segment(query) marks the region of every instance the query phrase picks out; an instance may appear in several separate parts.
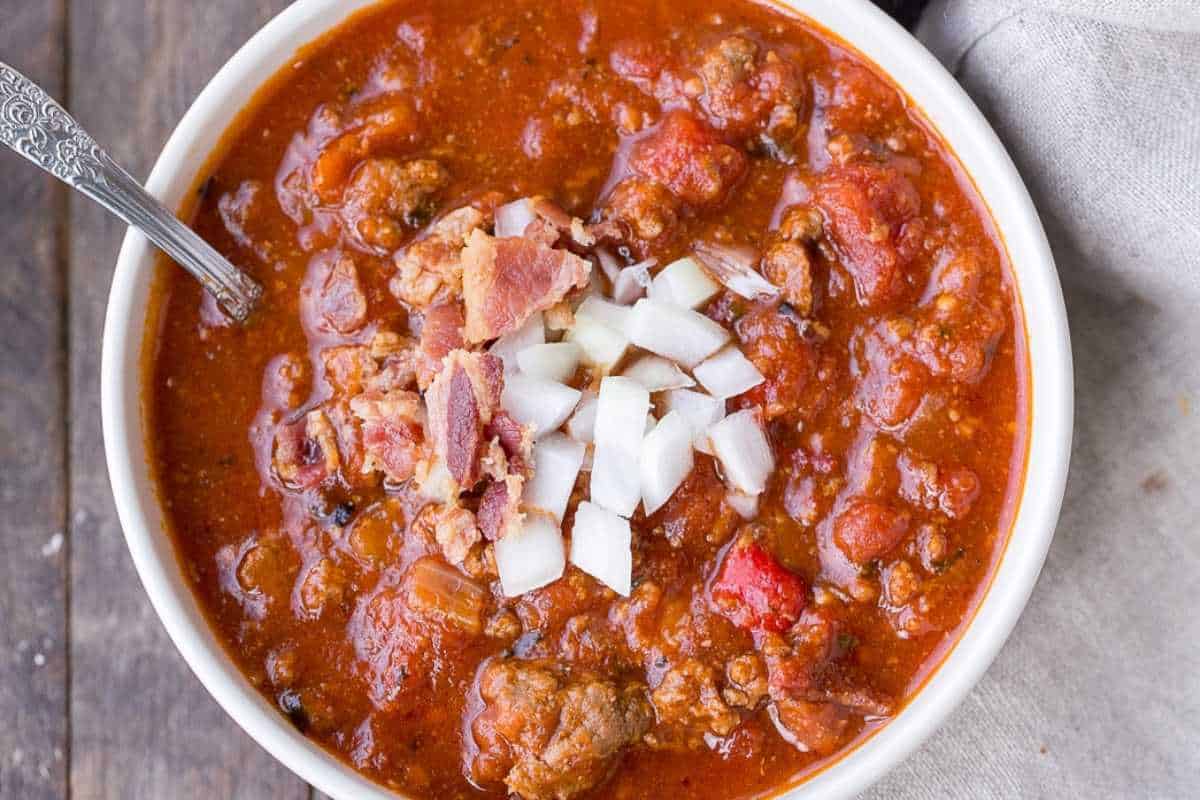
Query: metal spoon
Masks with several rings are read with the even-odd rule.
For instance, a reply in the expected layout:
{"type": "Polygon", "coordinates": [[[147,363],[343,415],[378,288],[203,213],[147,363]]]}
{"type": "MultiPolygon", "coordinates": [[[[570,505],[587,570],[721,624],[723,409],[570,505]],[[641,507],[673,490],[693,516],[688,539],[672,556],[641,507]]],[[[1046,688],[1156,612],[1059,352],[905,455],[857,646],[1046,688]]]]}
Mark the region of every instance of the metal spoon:
{"type": "Polygon", "coordinates": [[[60,105],[38,86],[16,70],[0,61],[0,142],[83,194],[94,200],[140,232],[195,277],[216,300],[222,309],[238,321],[244,321],[263,291],[256,282],[229,262],[148,193],[97,144],[60,105]]]}

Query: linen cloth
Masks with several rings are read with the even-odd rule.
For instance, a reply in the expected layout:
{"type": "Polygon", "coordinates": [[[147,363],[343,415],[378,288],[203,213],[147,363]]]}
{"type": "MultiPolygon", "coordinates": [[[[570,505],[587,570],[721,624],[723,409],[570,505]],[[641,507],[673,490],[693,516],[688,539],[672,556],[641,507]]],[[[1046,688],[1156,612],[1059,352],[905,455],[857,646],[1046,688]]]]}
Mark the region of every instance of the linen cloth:
{"type": "Polygon", "coordinates": [[[934,0],[921,17],[916,34],[954,73],[998,131],[1027,183],[1046,227],[1064,288],[1075,359],[1076,419],[1071,471],[1060,524],[1037,588],[1011,639],[983,680],[938,734],[864,798],[1200,798],[1200,209],[1200,0],[934,0]]]}

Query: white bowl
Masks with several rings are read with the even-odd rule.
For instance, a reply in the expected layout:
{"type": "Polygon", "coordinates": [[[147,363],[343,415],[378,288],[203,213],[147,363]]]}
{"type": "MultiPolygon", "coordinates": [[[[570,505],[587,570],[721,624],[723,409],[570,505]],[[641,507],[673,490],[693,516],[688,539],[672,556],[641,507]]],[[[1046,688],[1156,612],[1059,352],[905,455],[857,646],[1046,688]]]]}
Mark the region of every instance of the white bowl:
{"type": "MultiPolygon", "coordinates": [[[[790,800],[848,797],[866,788],[928,738],[983,675],[1013,628],[1035,584],[1055,528],[1066,477],[1072,428],[1073,397],[1070,343],[1060,285],[1040,221],[1018,173],[992,129],[951,75],[909,34],[867,0],[791,0],[787,3],[846,40],[890,75],[922,109],[959,158],[990,210],[1007,247],[1024,310],[1031,367],[1032,418],[1026,476],[1011,536],[987,593],[957,644],[919,692],[893,720],[838,761],[783,795],[790,800]]],[[[102,354],[102,414],[108,469],[120,518],[135,565],[153,605],[178,649],[205,687],[248,734],[303,779],[339,800],[396,797],[306,739],[248,683],[217,642],[184,578],[165,529],[149,468],[141,396],[141,358],[149,293],[158,255],[142,236],[130,230],[120,252],[109,299],[102,354]]],[[[222,135],[259,86],[291,59],[297,50],[374,0],[298,0],[255,35],[210,81],[171,136],[147,181],[147,189],[171,208],[177,207],[222,135]]]]}

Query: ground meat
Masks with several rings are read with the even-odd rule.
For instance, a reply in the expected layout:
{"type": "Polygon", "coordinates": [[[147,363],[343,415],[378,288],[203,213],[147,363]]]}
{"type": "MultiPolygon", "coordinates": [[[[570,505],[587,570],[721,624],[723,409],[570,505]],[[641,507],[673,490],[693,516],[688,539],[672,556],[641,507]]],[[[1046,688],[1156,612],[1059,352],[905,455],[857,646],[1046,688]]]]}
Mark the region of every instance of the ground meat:
{"type": "Polygon", "coordinates": [[[347,182],[357,165],[372,153],[390,145],[407,144],[414,140],[418,126],[417,116],[410,100],[393,96],[367,105],[354,116],[345,115],[334,124],[347,132],[326,144],[311,168],[310,184],[318,204],[334,205],[341,197],[347,182]]]}
{"type": "Polygon", "coordinates": [[[637,177],[630,177],[620,182],[612,191],[602,211],[602,218],[626,223],[635,237],[645,244],[668,238],[677,226],[681,203],[670,191],[655,181],[637,177]]]}
{"type": "Polygon", "coordinates": [[[814,301],[813,288],[813,265],[812,248],[821,231],[821,216],[810,206],[792,206],[784,212],[779,226],[768,239],[761,261],[761,271],[768,280],[780,288],[784,299],[802,318],[812,314],[814,301]]]}
{"type": "Polygon", "coordinates": [[[629,166],[637,174],[660,184],[685,203],[696,207],[721,202],[747,169],[746,155],[725,144],[710,130],[685,112],[669,112],[654,133],[638,142],[631,152],[629,166]]]}
{"type": "Polygon", "coordinates": [[[913,331],[912,322],[904,317],[879,322],[857,340],[858,355],[855,362],[860,373],[854,402],[860,410],[882,427],[895,428],[910,418],[917,410],[925,395],[929,382],[929,376],[922,364],[910,355],[907,341],[913,331]]]}
{"type": "Polygon", "coordinates": [[[710,734],[720,737],[728,736],[740,722],[740,716],[728,707],[717,687],[714,669],[698,660],[690,658],[671,668],[651,695],[658,722],[646,739],[653,749],[698,749],[705,746],[705,737],[710,734]]]}
{"type": "Polygon", "coordinates": [[[275,253],[267,222],[270,199],[269,191],[259,180],[247,180],[240,184],[235,192],[223,194],[218,202],[218,210],[224,226],[239,246],[253,253],[263,261],[270,261],[275,253]]]}
{"type": "Polygon", "coordinates": [[[340,215],[344,228],[351,237],[372,250],[390,253],[401,245],[406,229],[420,228],[429,221],[435,211],[437,194],[449,182],[449,174],[436,160],[420,159],[405,162],[392,158],[368,158],[356,167],[343,193],[340,215]]]}
{"type": "Polygon", "coordinates": [[[733,658],[726,664],[725,673],[727,685],[722,692],[722,697],[731,706],[753,711],[767,695],[768,687],[766,668],[761,658],[756,653],[746,653],[733,658]]]}
{"type": "Polygon", "coordinates": [[[461,253],[470,232],[488,224],[487,215],[473,207],[467,206],[449,213],[431,225],[424,235],[395,255],[396,273],[389,282],[389,288],[396,297],[413,307],[422,308],[438,301],[457,300],[462,294],[462,270],[461,253]]]}
{"type": "Polygon", "coordinates": [[[940,511],[952,519],[961,519],[967,515],[981,490],[981,484],[977,475],[967,467],[962,466],[940,467],[935,463],[917,458],[908,451],[900,455],[897,464],[900,475],[900,495],[913,506],[933,511],[940,511]]]}
{"type": "Polygon", "coordinates": [[[917,219],[920,209],[920,197],[913,183],[897,169],[879,164],[856,164],[842,167],[835,167],[820,176],[813,191],[814,202],[825,216],[827,233],[843,266],[853,279],[859,303],[864,306],[876,306],[895,299],[904,293],[906,286],[904,270],[914,254],[914,235],[918,228],[905,227],[917,219]]]}
{"type": "Polygon", "coordinates": [[[484,784],[504,783],[509,791],[527,800],[566,800],[592,787],[608,773],[613,758],[627,745],[641,738],[649,727],[653,716],[641,686],[618,688],[615,684],[586,675],[571,675],[555,664],[500,659],[484,667],[477,686],[484,707],[469,726],[479,751],[470,765],[473,779],[484,784]]]}
{"type": "Polygon", "coordinates": [[[703,52],[698,70],[706,88],[699,100],[711,124],[734,136],[745,137],[761,135],[770,153],[790,162],[795,156],[806,96],[804,77],[792,61],[782,59],[773,51],[761,52],[757,44],[743,36],[728,36],[703,52]]]}
{"type": "Polygon", "coordinates": [[[810,381],[819,366],[813,344],[802,337],[796,325],[775,306],[759,305],[738,320],[734,328],[745,355],[767,380],[743,395],[744,406],[760,405],[767,420],[790,416],[802,419],[812,413],[823,400],[823,387],[810,381]]]}
{"type": "Polygon", "coordinates": [[[918,310],[915,320],[915,331],[912,341],[912,352],[929,370],[932,375],[968,384],[975,384],[987,373],[993,355],[1005,329],[1004,319],[998,312],[973,300],[964,299],[955,294],[941,293],[918,310]]]}

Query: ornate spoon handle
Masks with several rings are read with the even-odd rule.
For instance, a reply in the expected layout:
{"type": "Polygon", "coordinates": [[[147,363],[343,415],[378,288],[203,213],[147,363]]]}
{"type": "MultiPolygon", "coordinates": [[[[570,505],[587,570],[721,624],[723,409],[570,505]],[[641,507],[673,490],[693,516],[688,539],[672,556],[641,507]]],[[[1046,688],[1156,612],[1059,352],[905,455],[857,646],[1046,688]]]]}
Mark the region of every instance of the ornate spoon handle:
{"type": "Polygon", "coordinates": [[[66,111],[39,87],[16,70],[0,61],[0,142],[80,192],[96,201],[144,235],[200,281],[226,312],[239,321],[243,321],[261,295],[261,286],[229,262],[148,193],[99,146],[66,111]]]}

